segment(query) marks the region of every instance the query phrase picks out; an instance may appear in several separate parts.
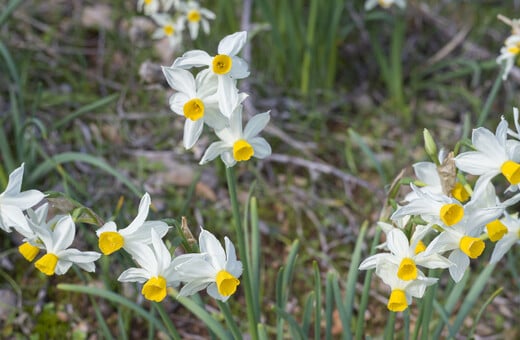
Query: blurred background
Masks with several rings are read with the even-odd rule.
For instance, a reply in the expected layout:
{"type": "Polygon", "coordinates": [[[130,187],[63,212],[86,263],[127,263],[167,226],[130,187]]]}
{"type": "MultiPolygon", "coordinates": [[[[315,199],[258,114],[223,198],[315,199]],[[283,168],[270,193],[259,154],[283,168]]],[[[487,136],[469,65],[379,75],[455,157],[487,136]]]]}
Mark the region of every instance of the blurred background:
{"type": "MultiPolygon", "coordinates": [[[[520,12],[520,1],[409,1],[405,10],[396,9],[364,11],[364,1],[316,0],[227,0],[201,1],[201,5],[216,13],[208,36],[201,31],[195,42],[184,32],[182,45],[171,47],[166,40],[152,40],[156,24],[137,10],[137,1],[119,0],[82,1],[78,0],[4,0],[0,6],[0,187],[5,187],[9,173],[25,161],[24,188],[62,192],[92,209],[104,220],[114,219],[123,225],[134,218],[140,195],[145,191],[153,197],[153,218],[187,218],[191,231],[198,235],[198,225],[211,227],[220,238],[230,233],[230,211],[223,165],[219,160],[204,166],[197,165],[211,139],[204,136],[191,151],[182,147],[183,119],[169,110],[168,99],[172,93],[159,66],[170,66],[175,58],[192,49],[203,49],[213,56],[222,37],[240,30],[248,30],[249,41],[241,55],[249,61],[251,76],[239,82],[239,87],[250,95],[245,104],[246,117],[271,109],[271,121],[264,135],[274,150],[270,158],[237,166],[241,199],[245,201],[253,182],[258,202],[262,236],[265,304],[270,304],[277,272],[293,240],[299,238],[301,246],[288,310],[299,319],[303,298],[311,285],[312,262],[316,260],[323,275],[334,270],[341,278],[348,271],[354,245],[362,222],[369,221],[367,248],[384,204],[386,190],[401,171],[410,177],[412,164],[426,159],[422,138],[423,128],[428,128],[439,145],[451,150],[457,141],[470,136],[471,129],[481,124],[493,130],[502,114],[511,119],[513,106],[518,106],[520,72],[514,68],[506,82],[497,82],[501,71],[495,60],[511,28],[496,18],[499,13],[515,19],[520,12]],[[477,122],[487,104],[486,121],[477,122]],[[486,101],[492,91],[497,97],[486,101]]],[[[0,242],[0,338],[24,338],[32,334],[41,338],[98,338],[93,303],[97,303],[110,328],[128,330],[130,338],[148,334],[145,324],[127,310],[90,298],[56,290],[57,282],[78,282],[78,273],[46,279],[16,253],[17,236],[1,233],[0,242]]],[[[481,318],[475,333],[484,338],[511,339],[520,336],[518,323],[519,309],[518,251],[504,261],[504,268],[489,282],[490,292],[503,285],[504,289],[481,318]]],[[[377,280],[365,318],[367,335],[381,335],[386,320],[385,287],[377,280]]],[[[169,307],[179,316],[174,321],[185,338],[204,338],[205,330],[172,300],[169,307]]],[[[82,279],[120,292],[122,288],[113,273],[120,272],[115,263],[104,261],[96,275],[82,279]]],[[[81,226],[78,248],[97,247],[92,226],[81,226]]],[[[342,331],[338,323],[332,333],[339,336],[342,331]]],[[[132,299],[135,291],[121,292],[132,299]]],[[[473,327],[470,317],[464,327],[473,327]]]]}

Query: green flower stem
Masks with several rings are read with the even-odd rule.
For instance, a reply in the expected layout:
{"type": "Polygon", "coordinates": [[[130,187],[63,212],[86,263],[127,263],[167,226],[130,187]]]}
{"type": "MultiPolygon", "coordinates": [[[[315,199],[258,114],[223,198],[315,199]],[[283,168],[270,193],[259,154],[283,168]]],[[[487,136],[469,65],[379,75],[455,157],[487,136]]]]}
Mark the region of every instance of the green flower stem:
{"type": "Polygon", "coordinates": [[[220,309],[223,314],[227,324],[229,327],[234,339],[242,339],[242,336],[238,326],[235,320],[234,319],[228,304],[226,302],[218,301],[217,302],[217,303],[220,309]]]}
{"type": "Polygon", "coordinates": [[[168,329],[169,335],[170,336],[175,340],[180,340],[181,338],[174,325],[171,319],[168,315],[164,308],[163,304],[155,302],[153,302],[153,304],[155,308],[158,312],[160,316],[163,321],[164,326],[168,329]]]}
{"type": "Polygon", "coordinates": [[[233,167],[226,167],[226,175],[234,222],[238,243],[238,248],[240,256],[242,260],[244,271],[243,269],[242,281],[245,293],[247,317],[248,317],[250,335],[252,340],[258,340],[257,326],[256,328],[259,319],[258,314],[254,307],[254,301],[252,293],[250,270],[247,259],[247,249],[245,239],[245,234],[242,226],[238,201],[237,197],[236,180],[235,172],[233,167]]]}
{"type": "Polygon", "coordinates": [[[483,108],[478,118],[477,123],[477,127],[482,126],[484,123],[489,113],[491,106],[495,99],[501,84],[502,84],[502,77],[504,73],[505,69],[504,64],[502,64],[501,67],[500,71],[487,98],[483,108]]]}

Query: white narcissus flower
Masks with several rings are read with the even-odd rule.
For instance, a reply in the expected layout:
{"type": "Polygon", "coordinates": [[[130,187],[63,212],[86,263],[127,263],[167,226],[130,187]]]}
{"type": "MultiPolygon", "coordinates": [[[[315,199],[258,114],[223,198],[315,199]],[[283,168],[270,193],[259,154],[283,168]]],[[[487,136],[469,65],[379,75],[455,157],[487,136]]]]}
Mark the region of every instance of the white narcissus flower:
{"type": "Polygon", "coordinates": [[[48,203],[45,203],[35,210],[31,209],[27,209],[27,215],[28,229],[21,227],[15,227],[15,230],[20,234],[24,236],[23,243],[17,248],[24,258],[30,262],[36,257],[41,249],[46,249],[39,235],[37,227],[50,231],[53,231],[55,224],[65,215],[57,215],[48,221],[47,222],[48,210],[48,203]]]}
{"type": "Polygon", "coordinates": [[[242,105],[238,105],[230,117],[230,126],[214,131],[221,140],[211,144],[207,149],[200,162],[201,165],[206,163],[220,156],[227,167],[233,167],[237,162],[249,160],[252,157],[262,159],[271,155],[271,148],[266,140],[258,135],[265,127],[268,123],[270,118],[269,111],[267,112],[255,115],[246,125],[242,130],[242,105]]]}
{"type": "Polygon", "coordinates": [[[135,244],[149,244],[152,242],[151,235],[151,229],[155,230],[161,238],[167,233],[169,226],[165,223],[161,221],[145,221],[148,215],[151,200],[149,194],[145,193],[141,199],[139,206],[138,213],[135,218],[126,228],[118,230],[116,224],[112,221],[108,222],[95,232],[99,238],[99,247],[104,255],[109,255],[118,250],[123,248],[134,257],[138,255],[133,251],[136,247],[135,244]]]}
{"type": "Polygon", "coordinates": [[[208,66],[211,71],[218,76],[218,85],[219,107],[221,112],[227,116],[235,109],[237,92],[236,85],[236,80],[246,78],[249,74],[247,62],[237,55],[245,44],[247,40],[247,31],[242,31],[227,36],[222,39],[218,46],[218,54],[212,57],[207,52],[200,50],[194,50],[186,52],[183,56],[176,59],[172,66],[187,69],[198,67],[208,66]]]}
{"type": "Polygon", "coordinates": [[[171,286],[176,287],[179,283],[174,268],[171,255],[160,236],[155,230],[150,230],[151,240],[151,247],[147,245],[138,243],[132,244],[135,261],[139,264],[141,268],[130,268],[126,270],[118,277],[118,281],[123,282],[135,282],[144,283],[141,291],[144,297],[149,300],[159,302],[163,300],[167,294],[167,287],[171,286]]]}
{"type": "Polygon", "coordinates": [[[398,267],[397,275],[399,279],[405,281],[416,280],[422,273],[417,267],[417,265],[428,268],[448,268],[452,263],[445,258],[438,254],[425,254],[424,249],[424,245],[419,243],[423,237],[429,230],[429,228],[417,228],[409,241],[404,233],[401,229],[395,228],[387,233],[387,240],[386,245],[391,253],[382,253],[371,256],[366,259],[360,264],[359,269],[364,270],[376,268],[383,263],[389,262],[398,267]]]}
{"type": "Polygon", "coordinates": [[[191,39],[194,40],[197,38],[199,30],[199,26],[203,25],[202,26],[203,31],[207,34],[210,32],[209,20],[213,20],[216,18],[215,14],[211,11],[205,8],[200,7],[200,3],[193,1],[189,1],[186,3],[180,3],[179,9],[185,16],[191,39]]]}
{"type": "Polygon", "coordinates": [[[7,232],[11,232],[11,227],[19,227],[25,229],[29,229],[23,211],[33,207],[43,199],[45,195],[37,190],[33,190],[21,191],[22,182],[24,170],[24,163],[10,174],[8,182],[4,192],[0,194],[0,228],[7,232]]]}
{"type": "Polygon", "coordinates": [[[152,35],[152,39],[160,39],[167,38],[171,46],[174,48],[180,45],[182,41],[183,22],[179,20],[174,21],[170,15],[162,13],[158,14],[152,14],[151,17],[156,23],[159,27],[152,35]]]}
{"type": "Polygon", "coordinates": [[[200,254],[186,254],[176,257],[173,261],[178,278],[185,284],[178,294],[181,296],[187,296],[192,295],[201,290],[206,289],[209,295],[218,300],[225,301],[236,291],[237,287],[240,283],[239,278],[242,273],[242,263],[236,259],[235,247],[227,237],[225,237],[225,251],[215,236],[206,230],[202,230],[199,239],[200,254]]]}
{"type": "Polygon", "coordinates": [[[503,46],[500,51],[500,55],[497,57],[496,62],[500,65],[504,63],[504,69],[502,79],[506,80],[517,59],[520,54],[520,34],[515,34],[508,37],[505,41],[503,46]]]}
{"type": "Polygon", "coordinates": [[[383,280],[383,282],[391,287],[391,292],[387,306],[390,311],[399,312],[406,310],[412,302],[412,297],[422,298],[427,287],[436,283],[438,279],[425,277],[421,272],[415,280],[404,281],[398,278],[398,266],[389,262],[384,262],[376,268],[375,274],[383,280]]]}
{"type": "Polygon", "coordinates": [[[163,72],[168,83],[177,92],[170,97],[170,107],[173,112],[186,118],[184,128],[183,143],[185,148],[189,149],[196,143],[202,132],[204,123],[214,129],[223,129],[228,123],[228,119],[220,113],[218,105],[217,88],[217,78],[208,70],[204,70],[198,73],[195,79],[189,71],[178,68],[162,67],[163,72]]]}
{"type": "Polygon", "coordinates": [[[49,276],[56,274],[57,275],[65,274],[72,265],[76,264],[82,269],[89,272],[95,272],[95,267],[94,262],[102,255],[96,252],[90,251],[83,252],[73,248],[68,248],[72,243],[75,237],[76,229],[74,222],[69,214],[60,218],[52,231],[46,228],[35,226],[34,227],[42,242],[46,251],[45,255],[35,262],[35,267],[43,273],[49,276]]]}
{"type": "Polygon", "coordinates": [[[495,134],[485,128],[481,127],[473,130],[472,137],[472,143],[476,151],[471,151],[462,153],[455,157],[455,163],[458,169],[470,174],[480,176],[479,181],[489,181],[498,174],[502,173],[512,186],[517,186],[520,182],[520,145],[519,141],[513,140],[507,140],[508,123],[503,118],[497,127],[495,134]]]}
{"type": "Polygon", "coordinates": [[[459,201],[456,200],[445,195],[435,195],[429,192],[424,192],[411,183],[411,187],[417,197],[409,202],[407,205],[399,207],[390,218],[393,220],[401,218],[407,215],[419,215],[426,221],[430,223],[439,224],[450,226],[459,222],[464,216],[464,208],[459,201]]]}
{"type": "Polygon", "coordinates": [[[495,226],[496,229],[500,230],[498,237],[498,241],[495,245],[493,252],[491,256],[490,263],[496,263],[501,260],[501,259],[513,245],[520,244],[520,221],[517,214],[511,215],[505,214],[504,218],[499,220],[499,226],[495,226]]]}
{"type": "Polygon", "coordinates": [[[376,5],[378,5],[385,9],[390,7],[395,4],[396,5],[401,8],[405,8],[406,6],[406,1],[404,0],[367,0],[365,3],[365,10],[369,10],[373,9],[376,5]]]}

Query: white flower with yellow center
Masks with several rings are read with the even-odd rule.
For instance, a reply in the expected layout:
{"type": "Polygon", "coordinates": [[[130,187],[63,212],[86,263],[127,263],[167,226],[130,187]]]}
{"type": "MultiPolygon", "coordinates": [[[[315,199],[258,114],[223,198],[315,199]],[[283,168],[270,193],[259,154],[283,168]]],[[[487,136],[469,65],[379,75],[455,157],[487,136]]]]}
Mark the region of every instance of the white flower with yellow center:
{"type": "Polygon", "coordinates": [[[204,123],[214,129],[223,129],[228,123],[228,119],[221,114],[218,106],[217,87],[217,78],[208,70],[204,70],[198,73],[195,79],[189,71],[178,68],[163,67],[162,69],[168,83],[177,92],[170,97],[170,107],[173,112],[186,118],[184,128],[183,143],[185,148],[189,149],[196,143],[202,132],[204,123]]]}
{"type": "Polygon", "coordinates": [[[410,201],[407,205],[399,207],[390,218],[393,220],[401,218],[407,215],[419,215],[426,221],[433,224],[441,224],[447,226],[453,225],[461,221],[464,216],[464,208],[459,201],[441,194],[435,195],[429,192],[424,192],[419,189],[415,185],[411,184],[411,188],[416,193],[417,198],[410,201]]]}
{"type": "MultiPolygon", "coordinates": [[[[506,213],[503,219],[497,220],[499,225],[493,227],[493,233],[498,240],[495,245],[493,252],[491,256],[490,263],[496,263],[501,260],[503,256],[507,253],[512,246],[516,244],[520,244],[520,221],[518,217],[518,214],[510,215],[506,213]]],[[[488,227],[488,234],[490,232],[488,227]]],[[[490,238],[491,240],[491,233],[490,238]]]]}
{"type": "Polygon", "coordinates": [[[446,228],[430,243],[425,251],[425,255],[442,253],[448,251],[452,251],[448,258],[453,264],[449,269],[450,274],[455,282],[460,281],[469,265],[470,259],[476,259],[482,254],[485,248],[485,244],[481,237],[481,235],[486,225],[500,217],[504,212],[506,207],[511,204],[518,202],[518,195],[503,203],[499,203],[496,198],[492,184],[483,182],[477,182],[471,201],[466,204],[465,209],[465,217],[458,223],[446,228]]]}
{"type": "Polygon", "coordinates": [[[401,8],[405,8],[406,6],[406,1],[404,0],[367,0],[365,3],[365,10],[371,10],[378,5],[381,7],[386,9],[390,7],[395,4],[396,5],[401,8]]]}
{"type": "Polygon", "coordinates": [[[424,246],[421,241],[424,235],[428,232],[429,228],[421,227],[423,228],[417,228],[409,241],[404,233],[401,229],[395,228],[388,232],[386,244],[391,253],[381,253],[369,257],[362,262],[359,267],[360,270],[366,270],[375,268],[383,263],[388,262],[398,266],[397,276],[401,280],[405,281],[416,280],[422,273],[417,267],[417,265],[428,268],[448,268],[452,263],[445,258],[438,254],[429,254],[425,255],[424,246]]]}
{"type": "Polygon", "coordinates": [[[398,276],[399,267],[392,263],[388,262],[384,262],[377,266],[375,273],[383,280],[383,282],[391,287],[391,292],[387,306],[390,311],[397,312],[401,312],[407,309],[412,302],[412,297],[422,298],[427,287],[436,283],[438,279],[426,277],[421,273],[419,273],[416,279],[407,281],[401,280],[398,276]]]}
{"type": "Polygon", "coordinates": [[[184,15],[190,34],[191,39],[194,40],[197,38],[200,26],[202,26],[203,31],[207,34],[210,32],[209,20],[213,20],[217,17],[213,12],[205,8],[200,7],[199,3],[194,1],[189,1],[186,3],[180,3],[179,9],[184,15]]]}
{"type": "Polygon", "coordinates": [[[515,34],[508,37],[505,41],[504,46],[500,49],[500,54],[495,61],[500,65],[504,64],[503,80],[507,80],[509,74],[520,54],[520,34],[515,34]]]}
{"type": "Polygon", "coordinates": [[[258,114],[251,118],[243,130],[242,127],[242,105],[238,105],[231,115],[230,120],[230,126],[214,131],[221,140],[211,144],[207,149],[200,162],[201,165],[206,163],[220,156],[227,167],[233,167],[237,162],[249,160],[252,157],[263,159],[271,154],[271,148],[266,140],[258,135],[265,127],[268,123],[270,118],[269,112],[258,114]]]}
{"type": "Polygon", "coordinates": [[[218,79],[218,85],[219,107],[221,112],[229,117],[229,114],[234,110],[236,105],[235,94],[237,92],[236,85],[236,80],[246,78],[249,74],[247,62],[237,55],[246,43],[247,39],[247,31],[242,31],[227,36],[222,39],[218,46],[218,54],[212,57],[207,52],[200,50],[194,50],[186,52],[183,56],[176,59],[171,67],[177,67],[185,69],[207,66],[211,72],[217,75],[218,79]]]}
{"type": "Polygon", "coordinates": [[[47,222],[48,210],[48,203],[45,203],[35,210],[31,209],[27,209],[27,215],[28,229],[19,226],[14,228],[17,232],[24,236],[23,243],[17,248],[24,258],[30,262],[37,256],[41,249],[46,249],[41,239],[36,227],[42,228],[49,231],[53,230],[58,220],[64,216],[62,215],[57,215],[48,221],[47,222]]]}
{"type": "Polygon", "coordinates": [[[49,276],[56,274],[57,275],[65,274],[74,263],[82,269],[89,272],[95,272],[95,267],[94,262],[102,255],[92,251],[83,252],[73,248],[68,248],[72,243],[75,237],[76,229],[74,222],[69,214],[60,218],[52,231],[46,228],[35,226],[34,227],[42,242],[46,251],[45,255],[35,262],[35,267],[43,273],[49,276]]]}
{"type": "Polygon", "coordinates": [[[508,181],[512,187],[517,187],[520,182],[520,144],[517,140],[507,140],[508,124],[506,120],[502,119],[497,128],[495,134],[485,128],[481,127],[473,130],[472,137],[472,143],[475,151],[464,152],[455,157],[455,163],[458,169],[470,174],[480,176],[479,181],[489,181],[498,174],[502,174],[508,181]]]}
{"type": "Polygon", "coordinates": [[[118,230],[116,224],[112,221],[108,222],[96,231],[99,241],[99,247],[104,255],[109,255],[118,250],[123,248],[134,257],[139,254],[135,254],[136,244],[149,244],[152,242],[151,235],[151,231],[154,230],[162,237],[167,233],[169,226],[165,223],[161,221],[146,221],[148,214],[151,201],[149,194],[145,193],[141,199],[139,206],[138,213],[134,220],[125,228],[118,230]]]}
{"type": "Polygon", "coordinates": [[[160,39],[167,38],[171,46],[175,48],[181,44],[182,38],[183,24],[181,20],[174,21],[170,15],[162,13],[158,14],[152,14],[151,17],[156,23],[159,27],[152,35],[152,39],[160,39]]]}
{"type": "Polygon", "coordinates": [[[132,245],[132,253],[135,254],[134,258],[141,268],[130,268],[126,270],[118,277],[118,281],[123,282],[133,282],[144,283],[141,292],[145,298],[151,301],[160,302],[167,296],[167,287],[171,286],[176,287],[179,283],[174,268],[171,255],[160,236],[155,230],[150,230],[151,243],[151,247],[145,244],[141,244],[137,243],[132,245]]]}
{"type": "Polygon", "coordinates": [[[44,194],[37,190],[33,190],[21,191],[22,182],[24,170],[24,163],[9,175],[9,179],[5,191],[0,194],[0,228],[7,232],[10,232],[12,227],[19,227],[28,230],[29,228],[25,217],[23,211],[28,209],[34,206],[44,198],[44,194]]]}
{"type": "Polygon", "coordinates": [[[173,261],[178,278],[185,284],[179,292],[179,296],[187,296],[192,295],[201,290],[206,289],[209,295],[218,300],[225,301],[236,292],[237,287],[240,283],[239,278],[242,273],[242,263],[236,259],[235,247],[227,237],[225,237],[225,251],[215,236],[206,230],[202,230],[199,239],[200,254],[187,254],[176,257],[173,261]]]}

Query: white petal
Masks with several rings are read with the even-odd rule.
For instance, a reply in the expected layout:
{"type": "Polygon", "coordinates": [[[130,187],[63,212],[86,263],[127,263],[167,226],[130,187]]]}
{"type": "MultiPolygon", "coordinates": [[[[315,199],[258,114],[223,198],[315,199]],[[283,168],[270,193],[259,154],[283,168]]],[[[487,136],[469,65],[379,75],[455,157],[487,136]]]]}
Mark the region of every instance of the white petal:
{"type": "Polygon", "coordinates": [[[248,139],[254,137],[260,133],[266,126],[269,123],[270,117],[269,111],[263,113],[255,115],[256,116],[252,117],[246,125],[243,134],[244,138],[248,139]]]}
{"type": "Polygon", "coordinates": [[[372,269],[377,267],[378,262],[384,260],[384,258],[388,256],[390,254],[384,253],[379,253],[381,254],[377,254],[370,256],[363,261],[361,263],[359,266],[359,270],[367,270],[372,269]]]}
{"type": "Polygon", "coordinates": [[[242,79],[247,77],[251,74],[248,70],[248,63],[243,59],[239,57],[233,57],[232,60],[232,67],[228,75],[232,78],[235,79],[242,79]]]}
{"type": "Polygon", "coordinates": [[[236,81],[226,75],[218,76],[218,90],[217,90],[219,101],[219,107],[223,115],[227,117],[231,117],[232,113],[239,103],[238,89],[236,87],[236,81]]]}
{"type": "Polygon", "coordinates": [[[171,67],[177,67],[187,69],[194,67],[198,67],[207,66],[211,65],[211,58],[207,52],[200,50],[193,50],[185,53],[183,56],[176,59],[171,67]]]}
{"type": "Polygon", "coordinates": [[[72,243],[74,239],[76,231],[76,228],[71,216],[67,215],[60,219],[57,223],[53,232],[53,252],[55,252],[68,248],[72,243]]]}
{"type": "Polygon", "coordinates": [[[166,67],[162,66],[162,70],[168,83],[174,90],[185,93],[192,98],[196,96],[196,87],[195,80],[191,72],[180,68],[166,67]]]}
{"type": "Polygon", "coordinates": [[[399,229],[395,228],[387,234],[387,246],[392,253],[400,258],[410,257],[409,250],[410,246],[408,240],[403,231],[399,229]]]}
{"type": "Polygon", "coordinates": [[[414,164],[413,163],[414,172],[417,178],[421,181],[430,186],[441,186],[440,178],[438,174],[436,165],[431,162],[419,162],[414,164]]]}
{"type": "Polygon", "coordinates": [[[1,197],[1,204],[12,205],[24,210],[28,209],[34,206],[40,202],[45,196],[43,193],[37,190],[29,190],[13,195],[5,195],[1,197]]]}
{"type": "Polygon", "coordinates": [[[468,267],[470,262],[469,257],[460,250],[457,249],[452,252],[448,258],[453,264],[453,265],[449,267],[449,271],[452,278],[455,282],[459,282],[462,278],[465,272],[468,267]]]}
{"type": "Polygon", "coordinates": [[[219,141],[211,144],[206,150],[199,164],[203,164],[207,163],[211,161],[220,155],[225,151],[229,149],[229,148],[226,143],[222,142],[223,141],[219,141]]]}
{"type": "Polygon", "coordinates": [[[190,119],[186,119],[184,127],[183,145],[186,149],[190,149],[198,140],[203,130],[204,119],[199,119],[195,121],[190,119]]]}
{"type": "Polygon", "coordinates": [[[6,189],[5,190],[2,194],[1,196],[11,196],[19,194],[21,190],[22,181],[24,172],[24,163],[21,164],[21,165],[10,173],[9,178],[6,189]]]}
{"type": "Polygon", "coordinates": [[[169,100],[169,105],[171,110],[175,113],[179,115],[184,117],[184,105],[193,97],[189,97],[187,94],[179,92],[172,95],[169,100]]]}
{"type": "Polygon", "coordinates": [[[220,42],[218,46],[218,53],[223,55],[234,56],[240,51],[245,44],[247,40],[247,31],[243,31],[241,32],[237,32],[233,34],[227,36],[223,38],[220,42]]]}
{"type": "Polygon", "coordinates": [[[475,151],[471,151],[460,154],[454,159],[456,167],[461,170],[470,174],[475,175],[480,175],[488,173],[492,173],[495,175],[500,173],[499,167],[504,163],[497,163],[482,153],[475,151]]]}
{"type": "Polygon", "coordinates": [[[146,219],[148,214],[150,205],[151,203],[151,199],[148,193],[145,193],[141,199],[140,202],[137,215],[131,223],[125,228],[119,231],[121,235],[125,237],[137,231],[137,229],[141,227],[146,219]]]}
{"type": "Polygon", "coordinates": [[[249,140],[247,141],[250,143],[254,150],[254,157],[255,157],[259,159],[263,159],[271,155],[272,152],[271,147],[269,144],[264,138],[260,137],[256,137],[249,140]]]}
{"type": "Polygon", "coordinates": [[[96,230],[96,234],[99,238],[103,232],[115,232],[117,231],[117,227],[115,222],[114,221],[110,221],[106,223],[103,226],[96,230]]]}
{"type": "Polygon", "coordinates": [[[214,268],[220,270],[225,268],[226,258],[226,254],[222,246],[215,236],[206,230],[203,229],[199,236],[199,245],[201,253],[207,253],[209,256],[208,260],[212,264],[214,268]]]}
{"type": "Polygon", "coordinates": [[[224,151],[220,156],[221,160],[225,163],[226,167],[232,167],[237,163],[232,154],[231,151],[224,151]]]}
{"type": "MultiPolygon", "coordinates": [[[[210,263],[204,260],[205,256],[198,256],[200,257],[195,257],[191,260],[175,266],[175,270],[177,271],[177,276],[179,280],[184,282],[199,281],[210,282],[214,281],[215,277],[219,270],[215,269],[210,263]]],[[[205,255],[203,254],[197,254],[200,255],[205,255]]],[[[177,261],[173,262],[176,264],[177,261]]]]}
{"type": "Polygon", "coordinates": [[[130,268],[121,273],[117,280],[121,282],[136,282],[143,283],[145,282],[151,277],[148,271],[144,269],[140,268],[130,268]]]}
{"type": "Polygon", "coordinates": [[[23,230],[28,230],[29,228],[27,221],[21,209],[15,206],[8,205],[4,205],[0,204],[0,228],[10,233],[11,227],[19,227],[25,229],[23,230]]]}
{"type": "Polygon", "coordinates": [[[518,237],[513,234],[510,233],[506,235],[495,244],[495,247],[491,256],[490,263],[496,263],[501,260],[501,259],[510,248],[518,241],[518,237]]]}
{"type": "Polygon", "coordinates": [[[208,286],[209,282],[203,281],[193,281],[189,282],[183,286],[179,293],[179,296],[190,296],[202,290],[208,286]]]}

